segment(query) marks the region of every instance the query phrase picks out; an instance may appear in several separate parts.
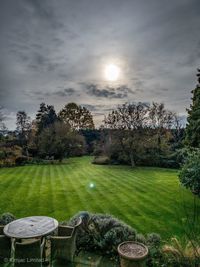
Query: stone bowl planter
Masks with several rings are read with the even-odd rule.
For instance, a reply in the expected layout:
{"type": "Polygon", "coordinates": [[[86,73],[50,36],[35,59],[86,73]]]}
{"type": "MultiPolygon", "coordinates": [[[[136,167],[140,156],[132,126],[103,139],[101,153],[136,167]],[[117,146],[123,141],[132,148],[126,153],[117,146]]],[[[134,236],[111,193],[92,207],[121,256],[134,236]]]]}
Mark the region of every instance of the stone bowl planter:
{"type": "Polygon", "coordinates": [[[120,259],[120,266],[123,267],[144,267],[146,266],[145,262],[148,255],[148,249],[144,244],[133,241],[128,241],[121,243],[118,247],[118,252],[120,259]]]}

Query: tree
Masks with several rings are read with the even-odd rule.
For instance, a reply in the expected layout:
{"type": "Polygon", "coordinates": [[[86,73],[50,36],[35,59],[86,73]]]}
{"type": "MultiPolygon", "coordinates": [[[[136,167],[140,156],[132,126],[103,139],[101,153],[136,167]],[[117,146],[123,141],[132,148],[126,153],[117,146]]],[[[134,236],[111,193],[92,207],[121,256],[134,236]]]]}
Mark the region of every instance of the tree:
{"type": "Polygon", "coordinates": [[[71,130],[70,126],[66,124],[61,121],[57,121],[55,122],[44,129],[43,130],[38,137],[38,143],[39,153],[41,157],[46,158],[46,157],[50,158],[52,157],[61,161],[64,157],[69,156],[70,156],[75,149],[78,154],[78,155],[84,152],[85,143],[84,142],[84,137],[81,136],[71,130]]]}
{"type": "MultiPolygon", "coordinates": [[[[135,161],[137,150],[141,148],[141,141],[142,135],[147,127],[147,116],[149,108],[147,104],[139,102],[140,103],[134,103],[130,104],[126,103],[114,110],[104,119],[105,127],[111,129],[111,134],[116,132],[120,145],[124,154],[128,153],[132,168],[135,166],[135,161]]],[[[110,134],[110,142],[112,142],[112,137],[110,134]]]]}
{"type": "MultiPolygon", "coordinates": [[[[132,167],[136,164],[152,166],[173,166],[177,165],[172,157],[172,146],[170,142],[176,142],[178,137],[180,137],[180,122],[178,117],[175,113],[170,111],[165,108],[164,104],[154,103],[150,104],[140,103],[125,104],[112,111],[105,117],[104,124],[105,128],[107,128],[107,132],[104,132],[104,141],[101,145],[102,154],[109,156],[112,161],[120,163],[131,163],[132,167]]],[[[98,147],[98,152],[100,152],[98,147]]]]}
{"type": "Polygon", "coordinates": [[[159,153],[161,153],[162,149],[162,140],[166,140],[167,139],[161,137],[165,137],[170,134],[170,131],[173,126],[174,124],[175,126],[176,114],[166,109],[163,103],[157,103],[153,102],[151,107],[150,107],[148,116],[149,118],[149,125],[151,129],[153,129],[157,136],[157,148],[159,153]]]}
{"type": "Polygon", "coordinates": [[[78,131],[82,129],[94,129],[94,125],[93,118],[90,111],[85,107],[80,106],[75,103],[70,103],[66,105],[65,106],[59,113],[59,118],[63,120],[64,122],[69,124],[71,128],[78,131]]]}
{"type": "Polygon", "coordinates": [[[198,69],[197,78],[198,76],[198,83],[195,89],[191,92],[193,95],[192,100],[192,104],[190,105],[190,109],[187,109],[188,115],[186,129],[186,136],[185,140],[187,145],[191,147],[193,147],[200,148],[200,69],[198,69]]]}
{"type": "Polygon", "coordinates": [[[16,125],[17,123],[17,129],[19,141],[22,148],[26,150],[26,154],[28,155],[27,149],[27,145],[28,137],[31,127],[30,117],[29,117],[25,111],[18,111],[16,116],[17,118],[16,125]]]}
{"type": "Polygon", "coordinates": [[[185,125],[183,117],[179,116],[176,114],[174,114],[174,118],[172,127],[171,131],[173,139],[172,142],[172,149],[175,150],[183,147],[183,142],[185,130],[184,125],[185,125]]]}
{"type": "Polygon", "coordinates": [[[185,163],[182,167],[181,171],[179,175],[179,178],[182,184],[187,188],[191,190],[193,194],[198,195],[200,198],[200,152],[198,148],[197,150],[193,150],[189,155],[185,163]]]}
{"type": "Polygon", "coordinates": [[[53,105],[46,105],[45,103],[41,103],[40,105],[40,109],[38,111],[36,115],[37,133],[38,134],[40,134],[44,128],[46,128],[57,121],[58,121],[58,117],[56,113],[53,105]]]}

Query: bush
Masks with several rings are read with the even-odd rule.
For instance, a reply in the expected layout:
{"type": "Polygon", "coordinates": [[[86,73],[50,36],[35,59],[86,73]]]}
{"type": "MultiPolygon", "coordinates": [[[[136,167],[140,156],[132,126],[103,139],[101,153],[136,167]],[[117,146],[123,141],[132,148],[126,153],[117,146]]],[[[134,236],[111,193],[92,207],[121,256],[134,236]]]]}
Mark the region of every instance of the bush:
{"type": "Polygon", "coordinates": [[[6,158],[6,155],[5,151],[1,150],[0,151],[0,160],[2,160],[6,158]]]}
{"type": "Polygon", "coordinates": [[[147,235],[147,239],[145,240],[147,240],[147,244],[150,246],[155,247],[160,247],[161,243],[161,238],[159,234],[155,233],[152,233],[147,235]]]}
{"type": "Polygon", "coordinates": [[[64,221],[64,224],[67,224],[71,226],[75,225],[79,216],[83,216],[83,226],[80,231],[79,235],[77,237],[77,245],[78,249],[90,251],[94,251],[95,250],[102,253],[104,255],[106,254],[112,256],[117,254],[117,246],[124,241],[129,240],[136,240],[136,230],[127,225],[121,221],[109,215],[99,214],[93,214],[86,212],[81,212],[72,217],[68,223],[64,221]]]}
{"type": "Polygon", "coordinates": [[[21,166],[25,165],[28,161],[28,157],[24,156],[20,156],[15,159],[15,163],[17,166],[21,166]]]}
{"type": "Polygon", "coordinates": [[[159,235],[155,233],[150,234],[145,237],[144,235],[138,234],[136,230],[123,222],[115,218],[110,215],[102,214],[94,214],[87,212],[80,212],[71,218],[69,222],[63,222],[62,224],[73,226],[76,224],[79,217],[82,216],[83,222],[81,229],[77,236],[77,244],[78,250],[82,250],[94,252],[95,251],[103,255],[108,255],[118,261],[119,257],[118,258],[117,248],[119,244],[125,241],[137,241],[147,245],[149,249],[150,253],[147,262],[147,267],[161,267],[163,262],[161,247],[161,239],[159,235]]]}
{"type": "Polygon", "coordinates": [[[180,173],[179,174],[179,178],[181,183],[187,188],[191,190],[193,194],[200,196],[200,150],[196,150],[191,154],[190,154],[184,165],[183,165],[180,173]]]}
{"type": "Polygon", "coordinates": [[[171,168],[179,168],[180,166],[180,161],[177,153],[174,153],[166,155],[159,154],[159,153],[155,151],[151,151],[150,153],[146,153],[139,156],[138,157],[136,161],[136,164],[140,166],[149,166],[154,167],[171,168]]]}
{"type": "Polygon", "coordinates": [[[92,162],[94,164],[105,165],[110,163],[110,161],[109,157],[105,156],[98,156],[94,158],[92,162]]]}
{"type": "Polygon", "coordinates": [[[136,237],[136,241],[140,243],[146,244],[147,242],[147,241],[144,235],[140,234],[137,234],[136,237]]]}
{"type": "Polygon", "coordinates": [[[152,234],[148,234],[146,238],[146,245],[148,246],[149,250],[148,260],[147,261],[147,265],[151,267],[151,266],[156,267],[160,267],[163,261],[163,255],[161,249],[161,236],[156,233],[150,233],[152,234]]]}
{"type": "Polygon", "coordinates": [[[10,213],[3,213],[0,217],[0,225],[5,225],[15,220],[16,219],[14,215],[10,213]]]}

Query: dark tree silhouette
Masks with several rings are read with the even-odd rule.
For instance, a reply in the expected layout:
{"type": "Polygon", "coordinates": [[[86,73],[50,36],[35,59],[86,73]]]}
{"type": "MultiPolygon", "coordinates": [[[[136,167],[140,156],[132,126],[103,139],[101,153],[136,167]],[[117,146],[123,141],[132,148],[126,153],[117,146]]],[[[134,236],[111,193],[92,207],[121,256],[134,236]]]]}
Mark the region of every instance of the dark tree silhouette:
{"type": "Polygon", "coordinates": [[[17,118],[16,124],[17,126],[18,137],[20,145],[25,151],[28,157],[28,155],[27,144],[30,131],[31,127],[31,120],[30,118],[25,111],[18,111],[16,116],[17,118]]]}
{"type": "Polygon", "coordinates": [[[39,134],[43,131],[42,130],[46,128],[57,121],[58,121],[58,117],[55,111],[54,106],[50,105],[46,105],[45,103],[41,103],[40,105],[40,109],[38,111],[36,115],[37,133],[38,134],[39,134]]]}
{"type": "Polygon", "coordinates": [[[200,69],[198,69],[197,77],[198,79],[198,83],[195,89],[191,91],[193,95],[192,100],[192,104],[190,105],[190,109],[187,109],[188,113],[187,123],[186,128],[186,136],[185,140],[187,145],[191,147],[193,147],[200,148],[200,69]]]}

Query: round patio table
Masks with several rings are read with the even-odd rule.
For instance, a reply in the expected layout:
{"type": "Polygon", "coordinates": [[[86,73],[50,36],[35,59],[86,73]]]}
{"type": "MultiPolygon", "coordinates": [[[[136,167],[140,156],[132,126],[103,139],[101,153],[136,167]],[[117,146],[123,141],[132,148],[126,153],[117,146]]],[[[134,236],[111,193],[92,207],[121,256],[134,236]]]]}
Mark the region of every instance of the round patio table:
{"type": "Polygon", "coordinates": [[[45,216],[31,216],[33,217],[28,217],[19,219],[12,222],[6,225],[3,230],[5,235],[11,238],[22,239],[26,239],[37,238],[46,236],[58,228],[58,221],[53,218],[45,216]]]}

